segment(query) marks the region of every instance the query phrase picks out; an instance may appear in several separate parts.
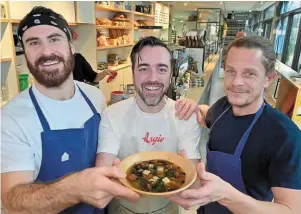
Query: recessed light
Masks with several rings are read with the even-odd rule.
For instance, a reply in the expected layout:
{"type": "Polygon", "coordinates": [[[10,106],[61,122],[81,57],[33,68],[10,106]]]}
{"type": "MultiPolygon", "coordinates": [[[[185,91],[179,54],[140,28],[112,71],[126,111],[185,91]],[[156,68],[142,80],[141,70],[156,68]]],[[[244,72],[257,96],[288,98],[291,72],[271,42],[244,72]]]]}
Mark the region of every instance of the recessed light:
{"type": "Polygon", "coordinates": [[[183,21],[184,20],[180,20],[181,24],[183,21]]]}
{"type": "Polygon", "coordinates": [[[185,1],[184,6],[187,6],[187,3],[185,1]]]}
{"type": "Polygon", "coordinates": [[[221,4],[223,4],[222,0],[220,3],[221,4]]]}

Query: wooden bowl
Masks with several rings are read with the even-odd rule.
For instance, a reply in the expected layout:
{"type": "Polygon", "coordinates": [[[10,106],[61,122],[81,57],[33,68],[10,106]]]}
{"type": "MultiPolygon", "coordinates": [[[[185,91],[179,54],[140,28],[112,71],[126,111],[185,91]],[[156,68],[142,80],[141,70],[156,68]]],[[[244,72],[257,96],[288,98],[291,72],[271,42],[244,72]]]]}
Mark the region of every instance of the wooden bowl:
{"type": "Polygon", "coordinates": [[[140,190],[135,188],[128,182],[126,178],[120,179],[120,182],[125,186],[136,192],[140,193],[141,195],[160,196],[166,196],[174,194],[182,191],[186,189],[194,183],[196,179],[197,175],[196,168],[194,164],[189,160],[177,154],[168,152],[158,151],[148,151],[146,152],[136,153],[127,157],[127,158],[123,159],[120,164],[119,167],[120,170],[125,172],[126,173],[128,169],[134,165],[135,163],[143,161],[147,161],[156,159],[159,160],[164,160],[173,163],[179,167],[186,173],[185,182],[179,189],[173,191],[156,193],[158,192],[149,192],[140,190]]]}

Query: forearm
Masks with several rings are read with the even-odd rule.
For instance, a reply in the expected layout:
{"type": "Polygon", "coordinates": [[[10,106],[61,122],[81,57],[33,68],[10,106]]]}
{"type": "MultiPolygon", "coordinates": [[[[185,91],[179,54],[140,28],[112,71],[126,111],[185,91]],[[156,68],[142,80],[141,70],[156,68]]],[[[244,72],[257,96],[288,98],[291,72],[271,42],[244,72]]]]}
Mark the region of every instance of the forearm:
{"type": "Polygon", "coordinates": [[[277,203],[260,201],[253,198],[247,195],[242,193],[231,186],[229,192],[227,199],[220,201],[220,204],[227,207],[229,210],[235,214],[271,214],[271,213],[276,214],[293,214],[292,210],[287,206],[286,205],[277,203]]]}
{"type": "Polygon", "coordinates": [[[80,202],[75,192],[77,187],[72,185],[71,179],[77,174],[73,174],[65,178],[53,183],[47,184],[38,184],[34,183],[30,184],[21,184],[11,188],[5,195],[2,199],[3,204],[8,213],[57,213],[67,208],[80,202]]]}
{"type": "MultiPolygon", "coordinates": [[[[201,186],[201,183],[199,179],[196,179],[194,183],[190,186],[191,189],[198,188],[201,186]]],[[[190,160],[195,166],[196,168],[199,163],[201,161],[198,159],[190,159],[190,160]]]]}
{"type": "Polygon", "coordinates": [[[112,166],[114,160],[117,156],[116,155],[104,152],[101,152],[97,154],[96,159],[96,167],[101,167],[112,166]]]}
{"type": "Polygon", "coordinates": [[[94,82],[99,82],[103,80],[106,76],[106,73],[104,72],[100,72],[99,74],[98,72],[95,78],[94,82]]]}

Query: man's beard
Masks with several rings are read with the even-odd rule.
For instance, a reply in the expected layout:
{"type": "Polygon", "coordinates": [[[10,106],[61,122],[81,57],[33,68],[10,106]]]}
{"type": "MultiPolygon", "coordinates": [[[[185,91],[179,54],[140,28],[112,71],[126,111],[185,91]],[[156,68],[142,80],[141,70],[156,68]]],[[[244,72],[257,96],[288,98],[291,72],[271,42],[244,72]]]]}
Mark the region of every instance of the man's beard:
{"type": "Polygon", "coordinates": [[[63,57],[53,54],[49,56],[44,55],[38,58],[34,63],[35,64],[30,63],[28,59],[26,57],[27,65],[28,67],[30,72],[34,77],[36,81],[47,88],[51,88],[58,87],[63,83],[64,83],[69,76],[73,72],[75,64],[75,60],[70,49],[69,55],[66,60],[63,57]],[[63,65],[63,69],[57,69],[49,70],[39,69],[39,65],[48,61],[55,61],[62,62],[64,66],[63,65]]]}
{"type": "Polygon", "coordinates": [[[135,85],[137,91],[139,95],[143,101],[147,106],[156,106],[161,102],[164,97],[166,93],[168,88],[167,87],[164,91],[164,84],[157,82],[153,82],[147,81],[149,82],[142,83],[141,86],[141,90],[135,85]],[[157,89],[161,91],[161,92],[159,95],[155,94],[149,94],[143,93],[143,89],[144,90],[146,86],[160,87],[160,89],[157,89]]]}

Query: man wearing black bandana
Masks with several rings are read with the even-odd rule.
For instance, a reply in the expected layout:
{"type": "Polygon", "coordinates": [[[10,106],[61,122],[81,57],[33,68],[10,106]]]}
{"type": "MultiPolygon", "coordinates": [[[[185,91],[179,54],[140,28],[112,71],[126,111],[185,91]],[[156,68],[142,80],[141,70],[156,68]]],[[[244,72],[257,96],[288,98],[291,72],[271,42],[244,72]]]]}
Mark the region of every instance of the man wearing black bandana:
{"type": "Polygon", "coordinates": [[[1,171],[2,185],[2,203],[7,213],[71,213],[82,214],[103,213],[103,209],[112,198],[117,196],[128,200],[135,201],[139,198],[137,194],[117,183],[113,182],[110,178],[120,178],[126,175],[117,169],[118,160],[116,159],[112,167],[94,167],[99,135],[100,114],[105,106],[105,99],[102,93],[96,88],[80,82],[74,81],[72,73],[74,66],[74,47],[71,41],[71,32],[65,19],[60,15],[49,9],[41,7],[36,7],[21,21],[18,31],[18,36],[23,46],[28,67],[35,80],[33,86],[21,93],[2,108],[1,151],[2,167],[1,171]]]}

